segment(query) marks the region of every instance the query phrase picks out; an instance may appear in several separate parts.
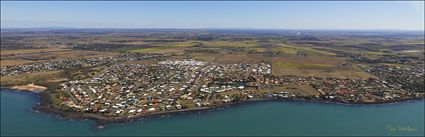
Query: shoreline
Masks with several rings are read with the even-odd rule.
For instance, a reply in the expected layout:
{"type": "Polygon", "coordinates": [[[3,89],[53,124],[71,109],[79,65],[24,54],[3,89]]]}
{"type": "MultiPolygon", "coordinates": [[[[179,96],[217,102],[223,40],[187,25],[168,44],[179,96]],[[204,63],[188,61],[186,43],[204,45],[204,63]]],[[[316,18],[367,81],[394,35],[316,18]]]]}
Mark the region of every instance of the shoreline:
{"type": "MultiPolygon", "coordinates": [[[[293,98],[295,99],[269,98],[261,98],[246,100],[239,101],[226,104],[209,107],[202,107],[186,109],[170,111],[164,111],[158,112],[142,115],[138,115],[130,117],[106,117],[98,114],[78,112],[70,112],[62,110],[58,108],[53,107],[51,104],[50,91],[46,91],[44,92],[29,92],[33,95],[37,96],[38,102],[33,105],[33,110],[50,115],[54,115],[61,118],[69,120],[94,120],[96,123],[96,128],[103,128],[107,125],[131,122],[144,119],[151,119],[160,118],[179,115],[185,115],[189,114],[198,113],[209,112],[237,106],[257,103],[272,102],[293,102],[316,103],[326,104],[347,105],[375,105],[396,104],[411,101],[421,100],[425,100],[425,98],[411,98],[395,100],[378,102],[355,102],[351,103],[335,101],[327,101],[319,99],[293,98]]],[[[0,88],[12,91],[16,91],[16,93],[23,93],[22,90],[18,90],[7,88],[0,88]]]]}

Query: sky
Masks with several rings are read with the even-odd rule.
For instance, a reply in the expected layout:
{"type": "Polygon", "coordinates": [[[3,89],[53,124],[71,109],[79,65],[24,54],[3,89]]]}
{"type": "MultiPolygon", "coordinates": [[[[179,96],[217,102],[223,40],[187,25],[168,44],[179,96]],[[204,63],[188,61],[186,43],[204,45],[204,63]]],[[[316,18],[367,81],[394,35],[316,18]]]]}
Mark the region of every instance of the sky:
{"type": "Polygon", "coordinates": [[[266,2],[252,1],[202,1],[195,2],[193,1],[159,1],[155,2],[149,1],[128,1],[124,2],[110,1],[65,1],[60,2],[46,1],[1,1],[1,28],[34,28],[57,27],[86,28],[223,28],[272,29],[336,29],[353,30],[358,29],[365,30],[374,29],[397,30],[424,30],[424,1],[408,2],[382,1],[380,2],[363,2],[357,1],[353,2],[343,1],[336,2],[316,1],[317,2],[309,1],[300,2],[290,1],[270,1],[266,2]]]}

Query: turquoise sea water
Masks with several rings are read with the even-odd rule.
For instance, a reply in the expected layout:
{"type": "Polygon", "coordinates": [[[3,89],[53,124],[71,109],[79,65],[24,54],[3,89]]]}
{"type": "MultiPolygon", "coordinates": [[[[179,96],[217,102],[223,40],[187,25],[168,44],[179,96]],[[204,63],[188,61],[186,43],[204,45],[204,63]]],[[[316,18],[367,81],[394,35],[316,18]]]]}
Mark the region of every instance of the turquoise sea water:
{"type": "Polygon", "coordinates": [[[424,100],[382,105],[351,105],[331,104],[300,102],[267,102],[235,106],[215,111],[197,114],[177,115],[169,117],[143,120],[120,124],[109,125],[102,129],[97,129],[94,121],[90,120],[80,121],[82,120],[66,120],[53,116],[35,112],[31,109],[38,101],[37,96],[33,93],[15,92],[1,88],[1,135],[18,135],[22,136],[27,135],[39,136],[56,135],[121,135],[125,135],[129,136],[134,135],[140,136],[145,135],[279,135],[283,136],[288,135],[398,135],[424,135],[424,100]]]}

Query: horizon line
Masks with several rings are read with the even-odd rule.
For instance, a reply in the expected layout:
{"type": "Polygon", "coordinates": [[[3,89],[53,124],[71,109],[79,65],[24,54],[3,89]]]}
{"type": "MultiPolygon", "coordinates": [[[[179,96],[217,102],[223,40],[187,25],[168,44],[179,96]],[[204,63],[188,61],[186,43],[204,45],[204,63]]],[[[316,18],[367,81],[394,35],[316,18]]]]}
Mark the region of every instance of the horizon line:
{"type": "Polygon", "coordinates": [[[425,33],[425,29],[379,29],[381,28],[373,29],[342,29],[338,28],[330,29],[332,28],[327,29],[323,29],[303,28],[305,29],[299,28],[225,28],[215,27],[195,28],[180,28],[174,27],[176,28],[170,27],[145,27],[147,28],[139,27],[128,27],[130,28],[122,27],[0,27],[1,30],[6,29],[44,29],[63,30],[68,29],[72,30],[72,29],[76,30],[81,29],[101,29],[122,30],[137,30],[148,29],[167,30],[165,29],[174,30],[292,30],[296,31],[297,30],[301,31],[306,30],[312,30],[333,31],[421,31],[425,33]]]}

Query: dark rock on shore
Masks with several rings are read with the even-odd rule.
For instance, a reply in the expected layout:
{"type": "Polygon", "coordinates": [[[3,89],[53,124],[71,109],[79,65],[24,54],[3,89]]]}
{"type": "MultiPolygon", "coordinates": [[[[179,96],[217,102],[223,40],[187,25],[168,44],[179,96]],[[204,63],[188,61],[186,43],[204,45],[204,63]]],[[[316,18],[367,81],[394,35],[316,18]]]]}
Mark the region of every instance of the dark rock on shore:
{"type": "Polygon", "coordinates": [[[50,94],[51,93],[47,91],[39,93],[40,99],[39,107],[38,105],[35,110],[49,114],[57,115],[65,119],[72,119],[83,120],[90,119],[96,121],[98,127],[104,128],[104,125],[115,123],[124,123],[142,119],[151,119],[167,117],[177,115],[197,113],[208,112],[222,109],[236,106],[257,103],[274,101],[297,102],[303,102],[326,103],[332,103],[353,105],[366,104],[381,104],[394,103],[406,101],[411,100],[421,100],[425,98],[412,98],[395,100],[378,102],[353,102],[331,101],[327,101],[320,99],[295,98],[291,99],[271,98],[264,98],[240,101],[218,106],[208,107],[204,107],[172,111],[159,112],[145,115],[141,115],[132,117],[107,117],[97,114],[78,112],[68,112],[60,109],[53,106],[50,94]]]}

